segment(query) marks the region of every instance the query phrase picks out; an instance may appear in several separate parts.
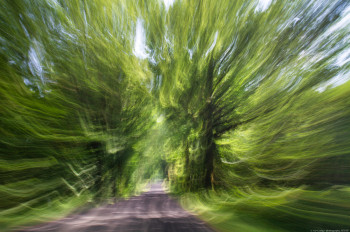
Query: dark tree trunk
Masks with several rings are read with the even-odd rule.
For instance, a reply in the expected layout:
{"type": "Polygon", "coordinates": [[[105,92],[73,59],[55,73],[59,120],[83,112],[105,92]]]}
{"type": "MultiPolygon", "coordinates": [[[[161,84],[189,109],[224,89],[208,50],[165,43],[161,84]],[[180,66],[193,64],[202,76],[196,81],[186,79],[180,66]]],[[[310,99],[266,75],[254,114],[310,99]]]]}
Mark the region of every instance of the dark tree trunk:
{"type": "Polygon", "coordinates": [[[186,173],[185,186],[186,184],[185,188],[187,191],[191,191],[191,184],[192,186],[191,179],[191,173],[192,171],[190,167],[189,152],[189,146],[187,141],[185,151],[185,167],[186,173]]]}
{"type": "Polygon", "coordinates": [[[216,146],[214,140],[213,142],[213,138],[212,134],[207,136],[207,147],[205,155],[204,166],[205,164],[205,169],[204,184],[205,188],[208,188],[213,187],[214,173],[214,161],[216,153],[216,146]]]}
{"type": "Polygon", "coordinates": [[[213,111],[214,109],[212,99],[213,89],[214,67],[214,62],[213,57],[211,57],[207,73],[206,90],[206,95],[205,97],[206,101],[206,105],[204,113],[205,131],[206,129],[204,140],[205,148],[206,148],[205,152],[204,163],[204,187],[207,188],[213,187],[212,186],[214,171],[214,161],[216,152],[216,148],[214,140],[213,129],[213,111]]]}

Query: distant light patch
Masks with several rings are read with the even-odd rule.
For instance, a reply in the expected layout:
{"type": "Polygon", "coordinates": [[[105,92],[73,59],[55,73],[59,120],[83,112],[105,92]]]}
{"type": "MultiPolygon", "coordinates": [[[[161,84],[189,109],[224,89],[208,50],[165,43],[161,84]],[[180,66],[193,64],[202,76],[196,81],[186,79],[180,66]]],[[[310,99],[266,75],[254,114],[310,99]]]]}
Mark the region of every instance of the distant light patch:
{"type": "Polygon", "coordinates": [[[349,61],[350,63],[350,48],[348,48],[346,49],[338,55],[336,59],[335,64],[336,65],[340,67],[341,67],[348,63],[349,61]]]}
{"type": "Polygon", "coordinates": [[[25,85],[30,86],[28,85],[32,85],[32,83],[29,79],[25,78],[23,78],[23,82],[24,80],[25,85]]]}
{"type": "Polygon", "coordinates": [[[266,11],[269,7],[272,1],[273,0],[258,0],[258,4],[256,10],[257,11],[262,11],[260,12],[266,11]]]}
{"type": "Polygon", "coordinates": [[[187,49],[187,50],[189,54],[191,60],[193,56],[193,50],[191,49],[187,49]]]}
{"type": "Polygon", "coordinates": [[[164,121],[164,117],[165,116],[162,115],[158,116],[156,122],[159,123],[163,122],[164,121]]]}
{"type": "Polygon", "coordinates": [[[208,50],[207,51],[205,55],[206,56],[212,51],[216,44],[218,36],[218,31],[216,31],[213,43],[212,44],[208,50]]]}
{"type": "MultiPolygon", "coordinates": [[[[326,31],[322,37],[322,39],[329,36],[334,36],[339,34],[345,31],[348,35],[343,39],[348,40],[349,40],[350,22],[350,5],[343,10],[343,11],[340,18],[326,31]]],[[[341,67],[345,65],[349,62],[350,62],[350,47],[348,47],[338,54],[334,60],[334,65],[341,67]]]]}
{"type": "Polygon", "coordinates": [[[141,59],[145,59],[149,57],[148,53],[147,52],[148,49],[146,45],[146,40],[145,31],[142,22],[143,21],[139,18],[138,17],[136,24],[136,33],[134,41],[134,47],[133,52],[135,56],[141,59]]]}
{"type": "Polygon", "coordinates": [[[327,30],[325,34],[326,36],[330,35],[335,32],[339,30],[346,29],[348,30],[350,27],[350,6],[349,6],[345,8],[341,15],[340,19],[331,27],[327,30]]]}
{"type": "MultiPolygon", "coordinates": [[[[32,46],[31,45],[28,54],[29,59],[28,64],[30,70],[33,75],[39,77],[44,84],[45,80],[43,76],[43,69],[41,63],[40,55],[38,51],[38,48],[36,49],[32,46]]],[[[38,42],[34,40],[34,44],[37,48],[38,47],[37,43],[38,42]]]]}
{"type": "Polygon", "coordinates": [[[168,11],[169,8],[173,5],[175,0],[163,0],[163,2],[165,6],[166,11],[168,11]]]}
{"type": "Polygon", "coordinates": [[[350,72],[346,72],[344,71],[335,76],[326,82],[324,83],[315,90],[321,93],[325,91],[328,88],[333,88],[341,85],[349,81],[350,81],[350,72]]]}

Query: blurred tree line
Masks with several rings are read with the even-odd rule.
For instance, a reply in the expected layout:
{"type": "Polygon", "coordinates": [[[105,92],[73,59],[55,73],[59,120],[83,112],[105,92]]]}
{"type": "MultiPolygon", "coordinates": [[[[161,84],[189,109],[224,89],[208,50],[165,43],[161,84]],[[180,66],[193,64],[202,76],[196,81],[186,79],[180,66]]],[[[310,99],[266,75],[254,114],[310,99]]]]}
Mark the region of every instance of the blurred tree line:
{"type": "Polygon", "coordinates": [[[133,42],[130,38],[134,33],[135,25],[131,23],[135,18],[132,13],[132,9],[119,2],[91,1],[4,1],[0,7],[1,68],[0,89],[1,94],[0,173],[1,223],[7,224],[24,222],[79,206],[89,200],[99,200],[125,194],[133,190],[133,173],[139,161],[131,158],[137,155],[133,147],[144,135],[152,123],[149,119],[152,112],[152,96],[146,86],[150,76],[145,64],[132,55],[133,42]]]}
{"type": "Polygon", "coordinates": [[[157,7],[148,7],[144,17],[149,20],[147,24],[151,66],[154,73],[161,78],[161,84],[156,92],[167,126],[171,131],[165,139],[169,141],[165,150],[169,155],[169,178],[180,185],[186,191],[191,190],[247,184],[246,177],[252,178],[253,183],[264,185],[278,183],[297,185],[304,183],[325,184],[347,184],[349,179],[348,166],[348,144],[344,138],[348,137],[349,82],[349,60],[343,61],[339,65],[339,56],[349,51],[349,31],[342,20],[348,9],[347,1],[335,1],[331,3],[311,1],[298,1],[287,3],[275,0],[266,11],[259,10],[254,2],[242,1],[220,1],[220,3],[208,1],[175,1],[169,12],[160,13],[157,7]],[[345,83],[331,85],[336,81],[345,83]],[[177,169],[181,169],[182,173],[178,175],[177,169]]]}
{"type": "MultiPolygon", "coordinates": [[[[237,196],[228,205],[240,199],[255,199],[263,190],[265,194],[299,192],[307,202],[326,202],[332,209],[319,204],[310,206],[306,203],[294,207],[293,215],[306,216],[298,210],[303,210],[312,215],[309,219],[348,225],[345,213],[348,209],[350,172],[349,147],[350,128],[349,35],[348,18],[350,13],[348,1],[273,1],[267,6],[261,5],[261,1],[226,0],[214,1],[190,1],[176,0],[168,7],[161,1],[73,0],[69,1],[51,0],[43,1],[3,1],[0,7],[0,119],[1,123],[0,144],[0,223],[7,225],[27,223],[45,215],[49,217],[86,203],[129,194],[145,179],[155,177],[167,179],[172,190],[179,193],[209,191],[237,196]],[[322,192],[331,191],[318,200],[310,196],[322,192]],[[144,44],[136,44],[139,36],[144,36],[144,44]],[[327,217],[316,215],[316,210],[325,213],[327,217]],[[341,193],[342,201],[334,203],[341,193]],[[141,46],[143,56],[136,51],[141,46]]],[[[277,199],[278,207],[286,207],[286,200],[277,199]]],[[[253,206],[256,201],[243,203],[253,206]]]]}

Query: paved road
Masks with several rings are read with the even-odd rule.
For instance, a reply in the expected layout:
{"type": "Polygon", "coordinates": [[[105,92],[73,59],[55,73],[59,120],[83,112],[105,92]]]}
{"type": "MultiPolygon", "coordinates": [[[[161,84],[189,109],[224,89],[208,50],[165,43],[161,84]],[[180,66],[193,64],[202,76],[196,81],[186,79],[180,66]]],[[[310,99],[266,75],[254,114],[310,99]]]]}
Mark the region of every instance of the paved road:
{"type": "Polygon", "coordinates": [[[150,191],[112,205],[108,205],[92,209],[86,212],[68,217],[61,220],[25,229],[20,231],[62,231],[66,232],[70,231],[95,232],[103,232],[114,231],[127,232],[131,231],[138,232],[185,232],[214,232],[201,221],[182,209],[180,205],[173,199],[172,199],[164,192],[160,183],[156,183],[151,185],[150,191]]]}

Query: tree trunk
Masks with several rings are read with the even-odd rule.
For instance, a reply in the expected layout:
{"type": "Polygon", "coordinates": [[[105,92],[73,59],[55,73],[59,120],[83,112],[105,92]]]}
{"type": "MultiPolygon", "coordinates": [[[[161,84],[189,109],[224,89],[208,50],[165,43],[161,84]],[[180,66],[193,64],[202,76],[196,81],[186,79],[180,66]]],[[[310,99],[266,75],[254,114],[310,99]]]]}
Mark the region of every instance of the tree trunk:
{"type": "Polygon", "coordinates": [[[207,143],[207,147],[205,153],[204,165],[205,165],[204,185],[205,188],[208,188],[213,187],[214,167],[214,162],[216,151],[216,146],[214,141],[213,140],[213,135],[211,130],[207,136],[206,135],[207,143]]]}
{"type": "Polygon", "coordinates": [[[212,183],[214,172],[214,163],[216,148],[214,141],[213,128],[213,109],[214,111],[212,100],[213,89],[214,67],[214,61],[212,56],[210,59],[208,70],[207,72],[206,91],[206,106],[204,114],[205,130],[206,130],[204,140],[206,151],[205,149],[204,166],[205,170],[204,171],[204,187],[207,188],[213,187],[212,183]]]}

